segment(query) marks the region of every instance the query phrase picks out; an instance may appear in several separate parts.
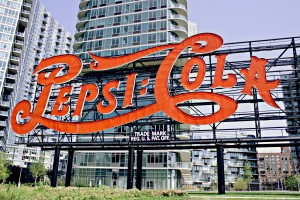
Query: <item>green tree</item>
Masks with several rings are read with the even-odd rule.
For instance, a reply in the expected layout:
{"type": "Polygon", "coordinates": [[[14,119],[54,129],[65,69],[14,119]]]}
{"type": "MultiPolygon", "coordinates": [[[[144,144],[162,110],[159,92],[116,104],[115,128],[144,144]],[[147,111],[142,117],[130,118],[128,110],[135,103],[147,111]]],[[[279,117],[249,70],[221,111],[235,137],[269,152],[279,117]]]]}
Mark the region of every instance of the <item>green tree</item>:
{"type": "Polygon", "coordinates": [[[2,183],[3,184],[9,176],[10,176],[11,172],[8,168],[9,165],[11,165],[11,162],[7,160],[6,154],[4,152],[0,152],[0,180],[2,183]]]}
{"type": "Polygon", "coordinates": [[[289,176],[291,177],[287,177],[285,180],[285,185],[289,190],[293,191],[297,191],[298,189],[298,182],[296,177],[294,176],[289,176]]]}
{"type": "Polygon", "coordinates": [[[298,189],[300,192],[300,174],[298,173],[293,176],[295,177],[297,181],[298,189]]]}
{"type": "Polygon", "coordinates": [[[247,184],[246,180],[242,178],[238,178],[234,184],[234,189],[238,191],[242,191],[241,190],[243,191],[247,189],[247,184]]]}
{"type": "Polygon", "coordinates": [[[246,182],[248,186],[248,187],[250,191],[250,184],[253,180],[253,175],[251,166],[249,161],[246,161],[243,169],[244,173],[244,179],[246,182]]]}
{"type": "Polygon", "coordinates": [[[36,183],[38,178],[43,176],[46,175],[46,169],[42,163],[40,162],[36,163],[31,164],[29,168],[30,172],[35,179],[35,183],[36,183]]]}

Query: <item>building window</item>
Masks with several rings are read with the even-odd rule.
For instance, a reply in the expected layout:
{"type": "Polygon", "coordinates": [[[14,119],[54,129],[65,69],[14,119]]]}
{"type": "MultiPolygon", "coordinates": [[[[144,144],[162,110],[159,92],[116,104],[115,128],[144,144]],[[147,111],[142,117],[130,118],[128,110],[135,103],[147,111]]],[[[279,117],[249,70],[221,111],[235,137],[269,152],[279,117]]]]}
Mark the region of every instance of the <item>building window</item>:
{"type": "Polygon", "coordinates": [[[133,36],[133,43],[134,45],[139,44],[140,44],[140,36],[133,36]]]}
{"type": "Polygon", "coordinates": [[[118,56],[118,50],[114,50],[111,52],[111,56],[118,56]]]}
{"type": "Polygon", "coordinates": [[[93,0],[92,2],[92,6],[93,8],[97,7],[98,0],[93,0]]]}
{"type": "Polygon", "coordinates": [[[167,17],[167,11],[165,10],[161,10],[160,13],[161,19],[166,19],[167,17]]]}
{"type": "Polygon", "coordinates": [[[122,8],[122,7],[120,4],[119,6],[115,6],[115,13],[114,14],[116,15],[121,14],[122,8]]]}
{"type": "Polygon", "coordinates": [[[118,36],[120,33],[120,27],[117,27],[113,28],[113,36],[118,36]]]}
{"type": "Polygon", "coordinates": [[[166,8],[167,6],[167,0],[160,0],[161,2],[161,8],[166,8]]]}
{"type": "Polygon", "coordinates": [[[130,9],[130,5],[126,4],[128,5],[125,5],[125,7],[124,12],[127,13],[128,13],[130,9]]]}
{"type": "Polygon", "coordinates": [[[119,44],[119,38],[115,38],[117,39],[112,39],[112,48],[114,48],[118,46],[119,44]]]}
{"type": "Polygon", "coordinates": [[[94,35],[94,31],[90,31],[89,33],[88,31],[88,39],[93,39],[94,35]]]}
{"type": "Polygon", "coordinates": [[[140,33],[141,31],[141,24],[137,24],[133,26],[135,27],[134,28],[133,33],[135,34],[136,33],[140,33]]]}
{"type": "Polygon", "coordinates": [[[157,7],[157,1],[155,0],[154,0],[150,1],[150,3],[149,10],[154,9],[158,8],[157,7]]]}
{"type": "Polygon", "coordinates": [[[162,21],[160,24],[160,30],[166,30],[167,28],[166,29],[167,24],[166,21],[162,21]]]}
{"type": "Polygon", "coordinates": [[[108,0],[100,0],[100,6],[106,6],[106,5],[108,2],[108,0]]]}
{"type": "Polygon", "coordinates": [[[113,152],[112,157],[112,163],[119,163],[120,161],[120,155],[118,154],[114,154],[113,152]]]}
{"type": "Polygon", "coordinates": [[[135,14],[134,17],[134,22],[141,22],[141,14],[135,14]]]}
{"type": "Polygon", "coordinates": [[[94,41],[94,46],[95,50],[98,50],[102,48],[102,41],[96,41],[95,43],[94,41]]]}
{"type": "Polygon", "coordinates": [[[154,189],[154,182],[152,181],[147,181],[146,185],[147,187],[147,189],[152,190],[154,189]]]}
{"type": "Polygon", "coordinates": [[[135,2],[135,12],[142,11],[142,2],[135,2]]]}
{"type": "Polygon", "coordinates": [[[126,45],[127,43],[127,38],[123,38],[122,41],[122,45],[126,45]]]}
{"type": "Polygon", "coordinates": [[[155,33],[153,34],[149,34],[148,37],[148,43],[155,43],[156,41],[156,34],[155,33]]]}
{"type": "Polygon", "coordinates": [[[91,19],[92,19],[96,18],[97,12],[97,10],[92,10],[91,15],[91,19]]]}
{"type": "Polygon", "coordinates": [[[152,11],[154,12],[150,12],[149,15],[149,20],[156,20],[156,11],[152,11]]]}
{"type": "Polygon", "coordinates": [[[98,10],[98,17],[105,17],[105,8],[102,8],[98,10]]]}
{"type": "Polygon", "coordinates": [[[103,36],[103,30],[97,30],[96,35],[97,40],[98,38],[102,38],[103,36]]]}
{"type": "Polygon", "coordinates": [[[124,33],[127,33],[128,31],[128,26],[124,26],[124,33]]]}
{"type": "Polygon", "coordinates": [[[114,20],[114,24],[112,25],[120,25],[121,19],[120,15],[119,17],[115,17],[114,20]]]}
{"type": "Polygon", "coordinates": [[[149,25],[149,31],[156,31],[156,22],[150,22],[149,25]]]}

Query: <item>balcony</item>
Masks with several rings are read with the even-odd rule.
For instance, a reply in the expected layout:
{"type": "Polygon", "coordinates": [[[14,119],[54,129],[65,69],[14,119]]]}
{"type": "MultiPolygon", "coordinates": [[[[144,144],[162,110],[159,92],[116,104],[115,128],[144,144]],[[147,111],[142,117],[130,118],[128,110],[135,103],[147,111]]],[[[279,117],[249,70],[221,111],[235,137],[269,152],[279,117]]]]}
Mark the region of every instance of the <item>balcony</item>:
{"type": "Polygon", "coordinates": [[[172,168],[179,169],[189,169],[189,171],[192,167],[193,166],[189,163],[184,163],[180,162],[182,163],[173,163],[169,166],[172,168]]]}
{"type": "Polygon", "coordinates": [[[174,31],[177,30],[183,31],[187,33],[188,31],[186,27],[178,25],[175,25],[171,24],[170,26],[170,30],[174,31]]]}
{"type": "Polygon", "coordinates": [[[169,43],[179,43],[183,41],[185,39],[178,37],[170,36],[169,39],[169,43]]]}
{"type": "Polygon", "coordinates": [[[50,18],[44,17],[43,20],[43,24],[47,24],[48,23],[48,19],[50,18]]]}
{"type": "Polygon", "coordinates": [[[79,6],[80,9],[82,9],[86,7],[87,7],[87,6],[90,1],[91,0],[81,0],[79,6]]]}
{"type": "Polygon", "coordinates": [[[0,131],[0,137],[4,137],[5,135],[4,131],[0,131]]]}
{"type": "Polygon", "coordinates": [[[39,45],[36,49],[37,52],[40,53],[41,53],[42,49],[43,51],[42,47],[39,47],[39,45]]]}
{"type": "Polygon", "coordinates": [[[43,44],[44,40],[43,42],[43,38],[40,38],[38,41],[38,42],[40,45],[43,44]]]}
{"type": "Polygon", "coordinates": [[[77,33],[84,31],[85,31],[85,27],[81,27],[83,28],[77,29],[77,33]]]}
{"type": "Polygon", "coordinates": [[[169,15],[169,19],[178,20],[184,20],[182,21],[187,22],[187,18],[183,15],[179,14],[175,14],[169,13],[168,17],[169,15]]]}
{"type": "Polygon", "coordinates": [[[247,156],[238,156],[238,159],[241,160],[247,160],[248,159],[247,156]]]}
{"type": "Polygon", "coordinates": [[[6,121],[4,121],[0,120],[0,127],[6,127],[6,121]]]}
{"type": "Polygon", "coordinates": [[[7,79],[15,81],[16,77],[15,75],[7,74],[6,77],[7,79]]]}
{"type": "Polygon", "coordinates": [[[13,56],[11,56],[10,59],[13,64],[19,65],[20,63],[20,58],[13,56]]]}
{"type": "Polygon", "coordinates": [[[203,174],[211,174],[212,172],[213,171],[208,168],[203,168],[202,171],[203,174]]]}
{"type": "Polygon", "coordinates": [[[31,8],[32,5],[28,3],[23,3],[23,6],[29,8],[31,8]]]}
{"type": "Polygon", "coordinates": [[[0,116],[8,117],[6,116],[8,116],[8,112],[6,111],[0,111],[0,116]]]}
{"type": "Polygon", "coordinates": [[[17,73],[17,65],[9,65],[8,68],[11,72],[16,73],[17,73]]]}
{"type": "Polygon", "coordinates": [[[202,155],[202,158],[213,158],[213,155],[209,153],[206,153],[202,155]]]}
{"type": "Polygon", "coordinates": [[[21,14],[26,17],[29,17],[30,13],[30,11],[22,9],[21,14]]]}
{"type": "Polygon", "coordinates": [[[0,101],[0,107],[7,108],[9,108],[10,104],[8,101],[0,101]]]}
{"type": "Polygon", "coordinates": [[[204,165],[204,162],[202,161],[195,161],[193,164],[196,166],[200,165],[204,165]]]}
{"type": "Polygon", "coordinates": [[[29,22],[28,18],[22,17],[20,17],[20,21],[22,25],[27,26],[28,20],[29,22]]]}
{"type": "Polygon", "coordinates": [[[80,18],[77,22],[76,27],[76,29],[80,29],[85,26],[86,21],[87,23],[88,17],[82,17],[84,18],[80,18]]]}
{"type": "Polygon", "coordinates": [[[14,41],[15,47],[22,49],[22,47],[24,43],[25,42],[18,40],[16,40],[14,41]]]}
{"type": "Polygon", "coordinates": [[[18,58],[21,54],[22,52],[23,51],[17,48],[13,48],[12,52],[14,56],[18,56],[18,58]]]}
{"type": "Polygon", "coordinates": [[[183,4],[177,3],[170,1],[169,6],[169,8],[179,8],[184,10],[187,11],[187,7],[183,4]]]}
{"type": "Polygon", "coordinates": [[[17,32],[17,34],[16,35],[18,40],[20,40],[24,41],[25,33],[17,32]]]}
{"type": "Polygon", "coordinates": [[[10,91],[13,91],[14,87],[14,84],[6,83],[5,82],[4,87],[10,91]]]}
{"type": "Polygon", "coordinates": [[[228,166],[233,167],[243,167],[243,163],[242,162],[238,162],[234,163],[235,162],[230,162],[229,161],[228,166]]]}
{"type": "Polygon", "coordinates": [[[44,23],[41,28],[41,30],[45,31],[46,29],[46,25],[44,23]]]}
{"type": "Polygon", "coordinates": [[[212,161],[211,164],[212,166],[216,167],[217,165],[217,161],[212,161]]]}
{"type": "Polygon", "coordinates": [[[229,152],[240,152],[239,149],[235,148],[230,148],[226,151],[229,152]]]}

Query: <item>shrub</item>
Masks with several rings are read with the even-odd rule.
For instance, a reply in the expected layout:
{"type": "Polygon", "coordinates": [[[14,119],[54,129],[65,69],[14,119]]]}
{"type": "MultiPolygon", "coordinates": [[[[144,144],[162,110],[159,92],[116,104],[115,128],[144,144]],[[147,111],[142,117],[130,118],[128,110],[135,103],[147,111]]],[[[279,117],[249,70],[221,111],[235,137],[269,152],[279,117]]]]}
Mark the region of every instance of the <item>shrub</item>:
{"type": "Polygon", "coordinates": [[[242,178],[238,178],[234,184],[234,187],[236,191],[243,191],[247,189],[247,181],[242,178]]]}
{"type": "Polygon", "coordinates": [[[296,177],[294,176],[289,176],[291,177],[287,177],[285,180],[285,185],[289,190],[293,191],[297,191],[298,189],[298,181],[296,177]]]}

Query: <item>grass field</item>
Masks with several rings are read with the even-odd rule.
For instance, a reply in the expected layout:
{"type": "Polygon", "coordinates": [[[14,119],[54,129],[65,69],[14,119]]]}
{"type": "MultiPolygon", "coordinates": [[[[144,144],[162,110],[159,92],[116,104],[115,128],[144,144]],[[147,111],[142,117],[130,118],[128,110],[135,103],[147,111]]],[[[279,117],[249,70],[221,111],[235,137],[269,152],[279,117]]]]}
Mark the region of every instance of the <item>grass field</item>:
{"type": "Polygon", "coordinates": [[[33,187],[23,186],[20,188],[10,185],[0,185],[0,199],[3,200],[128,200],[132,199],[139,200],[195,200],[199,199],[200,200],[204,199],[211,200],[209,199],[227,200],[232,199],[236,200],[240,200],[275,199],[300,199],[300,192],[229,192],[225,195],[220,196],[215,193],[209,192],[195,192],[175,191],[144,191],[132,190],[128,191],[126,190],[99,188],[78,188],[72,187],[68,188],[60,187],[55,188],[51,188],[47,186],[41,186],[33,187]]]}
{"type": "Polygon", "coordinates": [[[216,193],[206,192],[189,192],[189,198],[195,200],[200,199],[198,200],[206,199],[210,200],[211,199],[226,200],[224,199],[230,200],[228,199],[241,200],[251,200],[266,199],[273,200],[280,199],[300,199],[300,192],[285,192],[280,191],[276,192],[268,191],[263,191],[259,192],[255,191],[253,192],[228,192],[224,195],[217,195],[216,193]]]}

